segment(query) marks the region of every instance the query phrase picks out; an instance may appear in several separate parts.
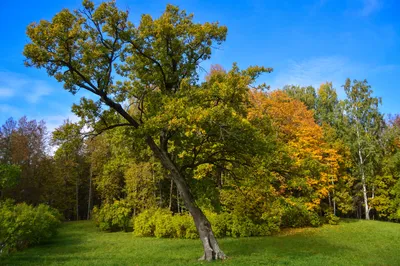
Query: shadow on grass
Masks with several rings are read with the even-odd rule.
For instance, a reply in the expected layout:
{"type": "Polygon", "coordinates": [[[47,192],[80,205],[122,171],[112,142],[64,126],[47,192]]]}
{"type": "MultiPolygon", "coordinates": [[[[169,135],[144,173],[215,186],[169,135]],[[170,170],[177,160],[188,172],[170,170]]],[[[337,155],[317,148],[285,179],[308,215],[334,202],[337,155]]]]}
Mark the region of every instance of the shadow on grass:
{"type": "Polygon", "coordinates": [[[346,218],[341,218],[340,221],[340,223],[354,223],[363,221],[362,219],[358,219],[346,218]]]}
{"type": "MultiPolygon", "coordinates": [[[[82,243],[82,235],[73,231],[60,230],[61,232],[52,238],[44,241],[38,245],[31,247],[21,251],[13,252],[11,254],[0,256],[0,265],[23,265],[38,264],[40,265],[52,263],[56,263],[69,260],[69,258],[62,256],[68,254],[69,256],[73,254],[78,255],[81,251],[78,244],[82,243]],[[46,257],[44,262],[43,254],[48,254],[52,257],[46,257]]],[[[60,226],[64,227],[65,225],[60,226]]]]}
{"type": "Polygon", "coordinates": [[[332,257],[339,256],[342,251],[345,250],[349,251],[349,247],[344,245],[336,244],[331,243],[322,237],[316,236],[294,235],[292,236],[253,238],[244,238],[232,240],[222,240],[223,245],[228,255],[235,259],[235,257],[251,256],[258,255],[273,258],[288,258],[297,259],[316,256],[332,257]]]}

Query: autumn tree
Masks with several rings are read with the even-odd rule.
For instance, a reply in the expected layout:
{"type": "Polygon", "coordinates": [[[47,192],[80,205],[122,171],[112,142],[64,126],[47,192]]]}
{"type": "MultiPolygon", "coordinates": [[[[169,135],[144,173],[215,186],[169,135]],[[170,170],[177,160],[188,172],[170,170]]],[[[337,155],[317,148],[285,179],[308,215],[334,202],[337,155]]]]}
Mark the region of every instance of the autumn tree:
{"type": "Polygon", "coordinates": [[[339,164],[341,157],[333,147],[329,147],[324,139],[323,130],[314,120],[314,112],[307,109],[305,104],[299,100],[292,98],[284,91],[275,91],[268,94],[260,92],[253,92],[251,99],[255,106],[250,110],[251,120],[265,116],[269,117],[272,122],[272,126],[276,134],[281,156],[280,161],[281,166],[272,168],[275,173],[276,180],[275,185],[279,195],[284,198],[288,205],[298,205],[311,212],[318,213],[322,208],[322,201],[328,198],[330,192],[339,178],[338,174],[339,164]],[[281,155],[286,153],[286,157],[281,155]]]}
{"type": "Polygon", "coordinates": [[[8,165],[14,165],[19,167],[20,171],[19,180],[12,189],[8,189],[3,192],[17,201],[22,201],[37,204],[43,200],[43,195],[45,188],[45,184],[48,180],[49,176],[47,170],[47,166],[50,160],[46,154],[46,141],[47,133],[44,121],[28,120],[25,116],[16,121],[11,118],[7,120],[0,130],[0,163],[8,165]]]}
{"type": "Polygon", "coordinates": [[[84,0],[83,9],[72,12],[66,9],[55,15],[51,21],[43,20],[28,27],[27,34],[31,40],[25,47],[24,52],[27,66],[47,69],[48,74],[64,84],[64,88],[74,94],[80,89],[84,89],[99,97],[97,101],[83,97],[79,105],[74,106],[74,112],[85,120],[90,128],[98,132],[117,127],[127,127],[127,137],[135,138],[140,142],[146,144],[165,169],[168,170],[193,218],[203,244],[204,252],[202,259],[210,260],[226,258],[215,238],[209,221],[197,205],[190,186],[194,170],[205,164],[214,164],[224,161],[233,161],[243,164],[253,155],[259,143],[253,140],[249,146],[248,139],[256,139],[256,130],[244,118],[243,104],[249,87],[261,73],[273,71],[267,68],[251,67],[246,70],[240,70],[235,66],[226,76],[218,76],[202,85],[197,84],[198,76],[197,72],[199,64],[211,56],[212,47],[219,45],[225,40],[227,28],[216,23],[193,23],[193,16],[171,5],[167,6],[165,12],[155,20],[149,15],[143,15],[138,26],[128,21],[128,12],[120,11],[114,2],[101,3],[96,9],[91,1],[84,0]],[[135,106],[134,112],[127,104],[135,106]]]}

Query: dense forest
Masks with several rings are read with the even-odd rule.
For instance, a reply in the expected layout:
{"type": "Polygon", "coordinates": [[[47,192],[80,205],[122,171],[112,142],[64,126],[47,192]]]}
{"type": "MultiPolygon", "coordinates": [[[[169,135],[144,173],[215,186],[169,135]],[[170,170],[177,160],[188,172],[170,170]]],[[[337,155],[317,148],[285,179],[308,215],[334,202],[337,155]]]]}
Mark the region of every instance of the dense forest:
{"type": "Polygon", "coordinates": [[[400,221],[400,115],[383,115],[379,109],[381,103],[366,80],[345,80],[343,87],[346,96],[339,99],[337,90],[328,82],[318,88],[290,85],[273,90],[257,81],[260,75],[272,72],[272,68],[253,66],[241,70],[235,63],[229,71],[218,65],[212,66],[203,81],[199,79],[200,64],[211,56],[212,49],[226,39],[227,28],[216,23],[196,24],[192,16],[170,5],[158,20],[144,14],[138,27],[127,21],[128,13],[119,10],[114,2],[102,3],[96,9],[90,1],[84,1],[84,9],[73,12],[64,9],[50,21],[31,24],[26,32],[31,41],[25,47],[26,66],[46,69],[48,74],[64,84],[64,88],[74,94],[80,89],[87,90],[98,98],[84,98],[71,109],[82,121],[75,123],[67,121],[53,132],[47,132],[45,122],[32,120],[25,117],[7,120],[0,129],[0,184],[1,198],[35,205],[44,204],[58,210],[66,220],[94,219],[102,230],[129,230],[132,226],[136,235],[178,237],[202,237],[205,259],[225,258],[214,237],[267,235],[286,227],[318,226],[324,223],[336,223],[340,217],[400,221]]]}

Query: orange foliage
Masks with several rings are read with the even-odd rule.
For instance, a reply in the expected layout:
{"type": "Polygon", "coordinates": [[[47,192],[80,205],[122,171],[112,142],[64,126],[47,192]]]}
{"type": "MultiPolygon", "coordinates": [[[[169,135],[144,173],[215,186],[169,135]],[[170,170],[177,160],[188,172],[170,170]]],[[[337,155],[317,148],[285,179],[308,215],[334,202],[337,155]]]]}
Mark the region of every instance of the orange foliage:
{"type": "MultiPolygon", "coordinates": [[[[333,184],[337,179],[340,156],[335,149],[331,148],[324,140],[323,129],[315,122],[313,111],[307,109],[305,105],[301,102],[288,96],[285,92],[279,90],[268,93],[252,91],[250,95],[252,106],[249,110],[247,118],[251,121],[256,121],[261,119],[265,116],[269,117],[276,132],[278,141],[286,146],[286,151],[294,162],[294,166],[296,173],[302,173],[305,179],[305,183],[310,194],[309,202],[306,204],[309,209],[313,209],[319,206],[321,199],[327,198],[329,191],[333,188],[333,184]],[[317,171],[309,171],[311,163],[317,171]]],[[[284,190],[289,186],[282,184],[280,191],[284,190]]],[[[305,190],[300,185],[295,189],[299,191],[305,190]]]]}

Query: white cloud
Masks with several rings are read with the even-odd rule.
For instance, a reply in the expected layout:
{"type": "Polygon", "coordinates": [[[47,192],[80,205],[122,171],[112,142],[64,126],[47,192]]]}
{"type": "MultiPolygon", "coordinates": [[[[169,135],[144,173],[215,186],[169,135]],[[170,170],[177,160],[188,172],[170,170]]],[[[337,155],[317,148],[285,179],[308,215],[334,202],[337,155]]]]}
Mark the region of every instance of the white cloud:
{"type": "Polygon", "coordinates": [[[36,103],[44,96],[49,95],[52,91],[51,86],[46,82],[42,80],[34,79],[18,73],[10,72],[0,72],[0,97],[22,97],[30,103],[36,103]]]}

